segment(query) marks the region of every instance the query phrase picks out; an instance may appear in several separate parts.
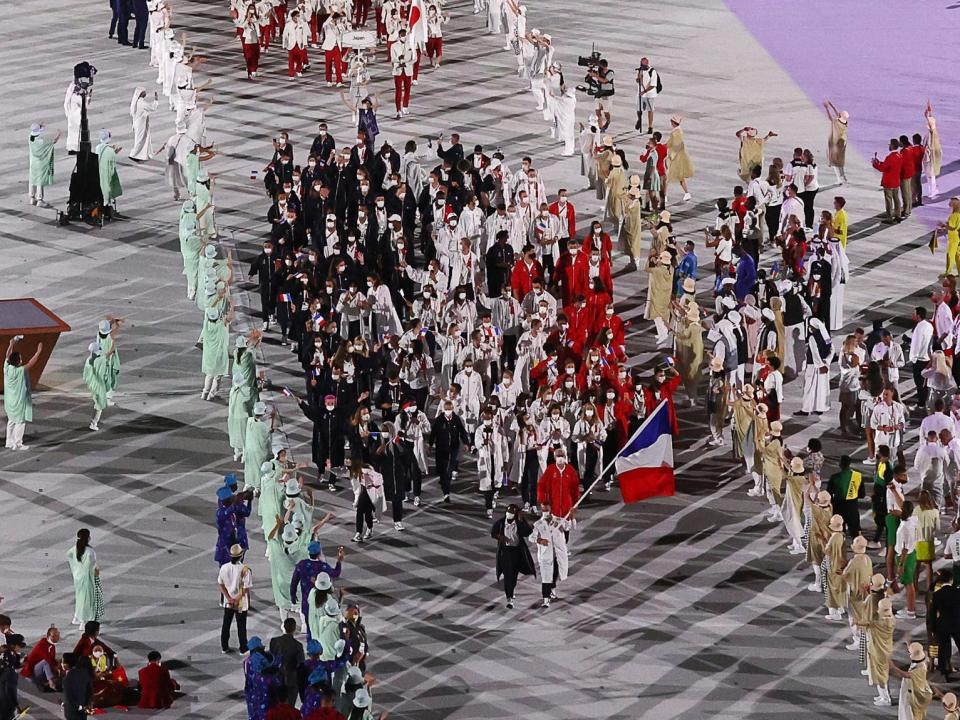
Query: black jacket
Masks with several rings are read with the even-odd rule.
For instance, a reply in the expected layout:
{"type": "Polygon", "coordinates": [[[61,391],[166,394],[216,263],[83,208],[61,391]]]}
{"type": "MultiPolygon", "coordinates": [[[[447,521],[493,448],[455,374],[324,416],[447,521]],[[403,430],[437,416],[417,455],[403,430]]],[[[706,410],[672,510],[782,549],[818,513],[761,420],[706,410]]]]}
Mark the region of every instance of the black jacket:
{"type": "Polygon", "coordinates": [[[933,593],[931,605],[928,609],[928,627],[934,634],[952,634],[960,632],[960,589],[952,585],[943,585],[933,593]]]}
{"type": "Polygon", "coordinates": [[[442,413],[432,422],[431,435],[431,441],[435,446],[437,458],[445,458],[459,450],[460,444],[471,445],[471,440],[467,433],[461,418],[455,414],[448,419],[442,413]]]}
{"type": "MultiPolygon", "coordinates": [[[[519,540],[519,574],[536,576],[536,568],[526,539],[533,533],[533,526],[524,518],[517,518],[519,540]]],[[[498,580],[504,573],[504,564],[511,561],[504,558],[510,550],[508,546],[502,540],[506,518],[502,517],[493,524],[490,536],[498,541],[498,546],[496,564],[496,576],[498,580]]]]}
{"type": "Polygon", "coordinates": [[[91,701],[92,691],[91,673],[85,668],[78,666],[70,669],[65,675],[62,682],[64,710],[64,720],[87,720],[88,715],[78,708],[83,707],[88,707],[91,701]]]}

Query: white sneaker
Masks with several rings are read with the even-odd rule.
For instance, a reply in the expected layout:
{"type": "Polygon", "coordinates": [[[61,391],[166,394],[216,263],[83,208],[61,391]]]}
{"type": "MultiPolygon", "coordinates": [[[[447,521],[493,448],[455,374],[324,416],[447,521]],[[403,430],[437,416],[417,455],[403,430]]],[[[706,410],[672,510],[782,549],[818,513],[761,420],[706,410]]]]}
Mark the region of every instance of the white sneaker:
{"type": "Polygon", "coordinates": [[[815,592],[819,592],[821,588],[820,587],[819,583],[815,582],[811,582],[806,588],[808,591],[815,592]]]}
{"type": "Polygon", "coordinates": [[[544,608],[548,608],[550,605],[550,598],[543,598],[542,601],[541,607],[544,608]]]}
{"type": "Polygon", "coordinates": [[[746,494],[752,497],[756,497],[762,495],[758,487],[754,486],[749,489],[746,494]]]}
{"type": "Polygon", "coordinates": [[[202,391],[200,394],[200,399],[203,400],[208,400],[206,391],[202,391]]]}
{"type": "Polygon", "coordinates": [[[885,698],[875,698],[873,702],[874,706],[883,707],[891,706],[892,702],[889,698],[883,697],[885,698]]]}
{"type": "Polygon", "coordinates": [[[794,555],[804,554],[806,551],[802,546],[798,546],[792,545],[794,546],[790,546],[788,550],[789,554],[794,555]]]}
{"type": "Polygon", "coordinates": [[[329,81],[327,82],[326,83],[326,87],[328,87],[329,88],[334,86],[334,83],[329,81]]]}
{"type": "Polygon", "coordinates": [[[399,111],[397,111],[395,115],[395,119],[399,119],[402,117],[402,113],[399,111]]]}
{"type": "Polygon", "coordinates": [[[373,523],[375,524],[379,524],[380,521],[378,517],[374,516],[373,519],[373,523]]]}
{"type": "Polygon", "coordinates": [[[530,512],[530,506],[529,502],[525,502],[523,505],[522,510],[525,514],[530,512]]]}
{"type": "Polygon", "coordinates": [[[492,509],[488,509],[487,511],[486,509],[486,517],[492,519],[494,514],[492,509]]]}
{"type": "Polygon", "coordinates": [[[395,530],[399,531],[403,531],[405,529],[402,523],[400,522],[395,522],[394,525],[395,530]]]}
{"type": "Polygon", "coordinates": [[[868,457],[863,461],[865,465],[871,465],[871,466],[876,464],[876,459],[871,457],[868,457]]]}
{"type": "Polygon", "coordinates": [[[352,539],[352,542],[361,542],[362,540],[361,535],[358,531],[357,533],[355,533],[352,539]]]}
{"type": "MultiPolygon", "coordinates": [[[[90,430],[94,431],[98,431],[100,426],[96,423],[92,422],[88,426],[90,430]]],[[[23,449],[22,445],[19,449],[23,449]]]]}
{"type": "Polygon", "coordinates": [[[364,532],[362,540],[367,540],[371,538],[372,536],[372,529],[369,528],[364,532]]]}
{"type": "Polygon", "coordinates": [[[415,496],[414,499],[414,506],[419,507],[421,504],[421,500],[420,496],[415,496]]]}
{"type": "Polygon", "coordinates": [[[605,490],[609,492],[612,488],[612,481],[606,481],[605,484],[605,490]]]}
{"type": "Polygon", "coordinates": [[[685,202],[689,201],[693,198],[692,197],[690,193],[685,193],[682,199],[685,202]]]}
{"type": "Polygon", "coordinates": [[[514,607],[514,599],[512,598],[508,598],[506,602],[506,608],[509,609],[513,609],[514,607]]]}
{"type": "MultiPolygon", "coordinates": [[[[17,451],[26,451],[30,449],[30,446],[29,446],[21,444],[14,448],[17,451]]],[[[98,425],[97,427],[91,427],[91,429],[95,430],[99,429],[98,425]]]]}
{"type": "Polygon", "coordinates": [[[550,598],[553,600],[557,600],[559,599],[559,595],[557,593],[555,589],[552,589],[550,593],[550,598]]]}
{"type": "Polygon", "coordinates": [[[895,613],[895,617],[899,619],[915,619],[917,614],[913,611],[908,610],[904,608],[904,609],[899,610],[895,613]]]}
{"type": "Polygon", "coordinates": [[[418,81],[419,80],[416,79],[412,80],[412,85],[416,86],[417,84],[418,86],[418,81]]]}
{"type": "Polygon", "coordinates": [[[837,613],[836,614],[832,612],[827,613],[824,617],[827,621],[834,622],[842,622],[842,616],[837,613]]]}
{"type": "Polygon", "coordinates": [[[854,651],[858,649],[860,645],[859,640],[853,639],[851,642],[844,646],[846,650],[854,651]]]}

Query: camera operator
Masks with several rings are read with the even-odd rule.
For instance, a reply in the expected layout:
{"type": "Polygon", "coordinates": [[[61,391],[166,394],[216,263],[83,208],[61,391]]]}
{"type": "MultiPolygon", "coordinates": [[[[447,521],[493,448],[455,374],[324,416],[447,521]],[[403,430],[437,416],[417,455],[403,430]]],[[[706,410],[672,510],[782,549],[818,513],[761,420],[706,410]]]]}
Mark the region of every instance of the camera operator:
{"type": "Polygon", "coordinates": [[[596,89],[595,96],[604,109],[608,111],[612,111],[613,97],[615,93],[614,80],[614,70],[610,67],[607,59],[603,58],[598,61],[597,65],[590,68],[587,74],[587,82],[591,83],[596,89]]]}

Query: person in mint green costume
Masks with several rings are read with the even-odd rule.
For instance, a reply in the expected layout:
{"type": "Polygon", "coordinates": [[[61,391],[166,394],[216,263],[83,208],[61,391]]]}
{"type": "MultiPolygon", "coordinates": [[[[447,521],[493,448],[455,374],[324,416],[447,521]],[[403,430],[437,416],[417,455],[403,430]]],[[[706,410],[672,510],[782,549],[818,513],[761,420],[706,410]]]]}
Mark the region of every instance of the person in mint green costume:
{"type": "Polygon", "coordinates": [[[224,310],[225,306],[210,305],[205,311],[205,320],[201,334],[203,345],[201,367],[205,377],[201,399],[212,400],[217,396],[222,376],[227,375],[229,370],[229,328],[232,312],[224,310]]]}
{"type": "MultiPolygon", "coordinates": [[[[89,354],[83,369],[83,379],[92,397],[95,413],[88,428],[94,431],[99,431],[99,423],[103,411],[109,404],[107,393],[108,389],[108,379],[111,373],[108,356],[104,353],[99,343],[93,342],[88,347],[89,354]]],[[[110,353],[115,352],[112,347],[110,353]]]]}
{"type": "Polygon", "coordinates": [[[184,201],[181,209],[179,229],[180,250],[183,258],[183,273],[186,277],[187,287],[187,299],[192,300],[196,298],[200,255],[203,247],[199,232],[199,227],[196,215],[196,210],[193,200],[184,201]]]}
{"type": "Polygon", "coordinates": [[[105,209],[111,206],[115,206],[115,200],[123,194],[117,170],[117,156],[122,148],[118,146],[109,145],[112,135],[108,130],[100,130],[100,142],[95,151],[98,157],[100,185],[103,198],[103,205],[105,209]]]}
{"type": "Polygon", "coordinates": [[[237,336],[233,360],[232,385],[229,395],[227,425],[229,441],[234,451],[234,461],[241,460],[243,453],[247,421],[252,415],[254,405],[259,399],[256,364],[254,352],[260,340],[260,333],[254,330],[248,338],[237,336]]]}
{"type": "Polygon", "coordinates": [[[258,512],[265,538],[269,536],[270,530],[274,525],[276,518],[283,514],[284,490],[285,477],[283,464],[276,459],[268,459],[261,464],[260,487],[260,494],[258,500],[258,512]]]}
{"type": "Polygon", "coordinates": [[[15,345],[22,341],[23,336],[18,335],[11,339],[7,346],[3,368],[4,388],[3,394],[4,408],[7,417],[6,436],[6,448],[14,450],[28,450],[28,446],[22,445],[27,422],[33,422],[32,393],[30,383],[29,372],[38,360],[42,352],[43,344],[39,342],[36,350],[30,361],[24,362],[20,352],[15,350],[15,345]]]}
{"type": "Polygon", "coordinates": [[[31,126],[29,138],[29,172],[28,185],[30,204],[48,208],[48,204],[44,201],[44,188],[52,184],[54,179],[54,154],[55,146],[61,136],[58,131],[52,140],[45,136],[43,124],[35,123],[31,126]]]}
{"type": "Polygon", "coordinates": [[[116,346],[116,337],[123,320],[112,316],[107,316],[107,318],[99,323],[97,340],[105,359],[108,370],[106,378],[107,394],[107,405],[111,407],[114,403],[112,399],[118,383],[120,372],[120,358],[116,346]]]}
{"type": "Polygon", "coordinates": [[[281,626],[286,618],[299,619],[301,628],[305,626],[306,620],[301,613],[299,603],[294,603],[290,597],[291,581],[297,564],[301,561],[309,558],[308,547],[317,532],[326,522],[334,517],[332,513],[328,514],[311,528],[299,526],[296,522],[278,516],[272,529],[267,536],[267,543],[273,594],[281,619],[281,626]]]}
{"type": "Polygon", "coordinates": [[[253,415],[247,421],[243,458],[244,472],[244,487],[253,489],[259,495],[261,488],[261,481],[262,465],[270,459],[273,415],[268,415],[268,409],[265,403],[259,401],[254,404],[253,415]]]}
{"type": "Polygon", "coordinates": [[[215,208],[213,203],[212,190],[213,181],[206,171],[202,167],[198,174],[194,199],[196,204],[198,220],[200,224],[201,236],[206,240],[216,239],[217,235],[215,220],[215,208]]]}
{"type": "Polygon", "coordinates": [[[73,579],[75,595],[75,608],[72,624],[83,627],[85,623],[92,621],[99,621],[103,614],[103,608],[97,599],[97,579],[100,573],[95,552],[90,543],[90,531],[85,528],[78,531],[76,544],[67,551],[67,559],[73,579]]]}

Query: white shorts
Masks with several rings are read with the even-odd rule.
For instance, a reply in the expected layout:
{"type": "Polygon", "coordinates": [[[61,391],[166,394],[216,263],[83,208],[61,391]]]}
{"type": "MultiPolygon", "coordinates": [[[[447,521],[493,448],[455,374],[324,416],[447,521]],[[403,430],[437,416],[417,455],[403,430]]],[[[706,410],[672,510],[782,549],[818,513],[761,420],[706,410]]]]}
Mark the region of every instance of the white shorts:
{"type": "Polygon", "coordinates": [[[654,98],[644,95],[640,97],[639,106],[641,111],[647,111],[652,112],[655,108],[654,98]]]}

